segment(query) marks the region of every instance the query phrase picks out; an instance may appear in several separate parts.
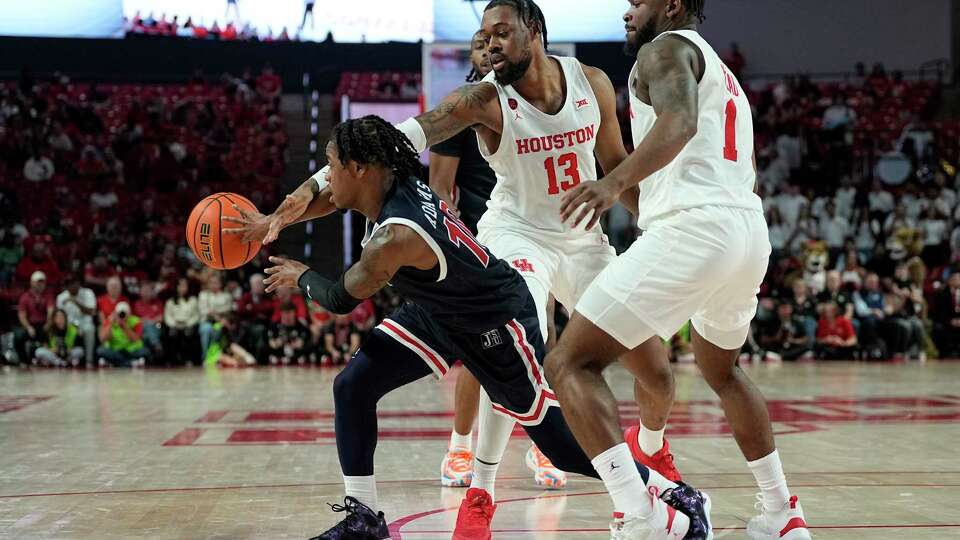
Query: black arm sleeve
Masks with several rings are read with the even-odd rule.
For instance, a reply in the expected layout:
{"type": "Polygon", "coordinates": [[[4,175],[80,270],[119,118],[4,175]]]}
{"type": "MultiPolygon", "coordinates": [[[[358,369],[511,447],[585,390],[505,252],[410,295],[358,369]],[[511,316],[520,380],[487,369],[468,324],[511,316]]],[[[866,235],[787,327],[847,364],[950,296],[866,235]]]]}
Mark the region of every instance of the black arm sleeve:
{"type": "Polygon", "coordinates": [[[299,277],[298,285],[307,295],[309,299],[317,302],[330,312],[337,314],[348,314],[361,303],[362,299],[355,298],[346,290],[343,275],[335,282],[327,279],[314,270],[308,270],[299,277]]]}

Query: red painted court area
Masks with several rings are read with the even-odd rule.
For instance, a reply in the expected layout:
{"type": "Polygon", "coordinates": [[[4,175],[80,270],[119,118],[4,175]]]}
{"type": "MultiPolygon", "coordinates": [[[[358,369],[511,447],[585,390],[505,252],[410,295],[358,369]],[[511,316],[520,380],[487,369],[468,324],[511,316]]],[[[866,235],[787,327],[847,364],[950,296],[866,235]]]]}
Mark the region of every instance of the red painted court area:
{"type": "MultiPolygon", "coordinates": [[[[791,399],[769,400],[768,406],[777,436],[829,429],[831,424],[846,423],[930,423],[960,421],[960,395],[941,395],[924,397],[901,396],[895,397],[791,399]]],[[[291,410],[212,410],[165,442],[163,446],[309,444],[332,444],[336,438],[333,428],[334,412],[326,409],[295,409],[291,410]]],[[[443,439],[449,437],[449,422],[453,415],[452,411],[393,410],[377,413],[381,421],[380,438],[385,439],[443,439]],[[391,427],[391,421],[396,421],[398,427],[391,427]]],[[[730,432],[718,403],[707,400],[677,402],[672,412],[668,434],[672,437],[727,436],[730,432]]],[[[626,426],[639,421],[638,407],[632,402],[620,402],[621,418],[626,426]]],[[[522,434],[522,429],[518,427],[515,433],[522,434]]]]}
{"type": "Polygon", "coordinates": [[[53,398],[55,396],[0,396],[0,414],[19,410],[34,404],[42,402],[53,398]]]}

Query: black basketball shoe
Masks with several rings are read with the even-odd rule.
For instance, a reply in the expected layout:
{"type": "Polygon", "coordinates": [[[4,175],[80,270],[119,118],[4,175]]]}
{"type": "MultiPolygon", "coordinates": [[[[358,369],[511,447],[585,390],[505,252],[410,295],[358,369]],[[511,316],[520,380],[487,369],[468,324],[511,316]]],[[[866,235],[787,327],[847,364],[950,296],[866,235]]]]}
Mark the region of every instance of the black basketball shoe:
{"type": "Polygon", "coordinates": [[[710,540],[714,537],[710,521],[711,501],[708,495],[682,482],[678,482],[678,487],[664,492],[660,497],[665,503],[688,516],[691,522],[684,540],[710,540]]]}
{"type": "Polygon", "coordinates": [[[309,540],[389,540],[389,534],[383,512],[376,513],[368,507],[352,497],[346,496],[343,505],[335,504],[328,504],[334,512],[346,512],[346,517],[331,529],[309,540]]]}

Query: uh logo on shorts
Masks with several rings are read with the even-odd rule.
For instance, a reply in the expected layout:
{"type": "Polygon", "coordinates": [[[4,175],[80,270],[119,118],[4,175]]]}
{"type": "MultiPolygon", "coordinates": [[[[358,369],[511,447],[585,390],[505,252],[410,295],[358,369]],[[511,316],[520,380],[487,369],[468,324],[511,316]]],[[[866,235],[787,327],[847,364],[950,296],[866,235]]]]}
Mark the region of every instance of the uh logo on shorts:
{"type": "Polygon", "coordinates": [[[495,329],[482,334],[481,335],[481,344],[483,349],[489,349],[501,345],[503,342],[500,334],[498,329],[495,329]]]}

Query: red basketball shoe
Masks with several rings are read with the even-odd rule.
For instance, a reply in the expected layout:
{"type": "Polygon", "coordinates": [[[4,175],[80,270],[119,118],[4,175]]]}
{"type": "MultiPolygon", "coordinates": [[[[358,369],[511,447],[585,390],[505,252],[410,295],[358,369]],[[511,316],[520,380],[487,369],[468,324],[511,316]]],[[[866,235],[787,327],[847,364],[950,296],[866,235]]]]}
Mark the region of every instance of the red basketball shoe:
{"type": "Polygon", "coordinates": [[[496,507],[487,491],[476,488],[469,488],[462,502],[458,513],[457,520],[452,540],[491,540],[491,535],[490,527],[496,507]]]}
{"type": "Polygon", "coordinates": [[[638,442],[639,426],[633,426],[624,431],[624,438],[635,460],[641,463],[647,467],[656,471],[669,480],[673,482],[680,482],[682,478],[674,463],[674,458],[670,451],[668,440],[664,439],[662,448],[652,456],[645,454],[640,447],[638,442]]]}

